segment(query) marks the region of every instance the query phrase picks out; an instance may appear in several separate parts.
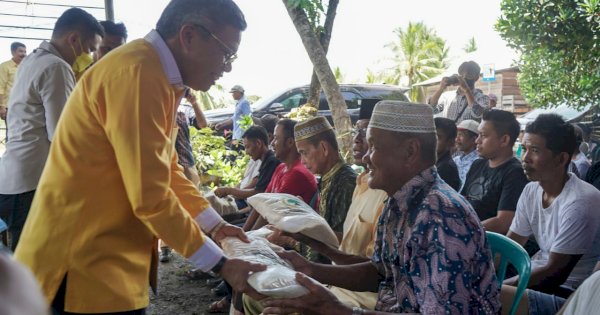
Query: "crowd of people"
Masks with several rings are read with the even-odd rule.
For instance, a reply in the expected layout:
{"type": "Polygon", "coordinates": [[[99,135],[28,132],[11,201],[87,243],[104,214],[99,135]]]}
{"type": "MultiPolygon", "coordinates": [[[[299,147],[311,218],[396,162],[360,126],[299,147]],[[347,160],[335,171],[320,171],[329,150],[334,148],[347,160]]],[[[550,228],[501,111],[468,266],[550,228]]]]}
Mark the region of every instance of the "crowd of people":
{"type": "Polygon", "coordinates": [[[226,297],[210,305],[209,312],[230,311],[235,314],[376,314],[395,313],[448,314],[506,314],[511,309],[521,277],[510,269],[505,279],[497,279],[495,261],[485,232],[497,232],[525,247],[531,256],[532,268],[526,291],[517,308],[517,314],[586,314],[597,308],[600,264],[600,191],[585,180],[587,173],[597,173],[585,153],[582,129],[553,114],[541,114],[523,130],[512,113],[492,108],[496,100],[474,87],[481,70],[474,61],[463,62],[456,75],[442,79],[438,91],[424,104],[368,99],[361,100],[360,115],[352,131],[352,164],[343,159],[335,129],[324,116],[301,121],[268,116],[244,131],[239,120],[252,112],[241,85],[230,89],[236,104],[233,117],[213,127],[218,130],[232,127],[232,146],[243,149],[251,159],[241,182],[233,187],[217,187],[208,199],[197,189],[200,182],[190,143],[189,127],[203,128],[209,125],[192,90],[206,91],[226,72],[230,72],[246,23],[243,13],[232,0],[171,0],[153,30],[143,38],[128,42],[125,25],[96,19],[80,8],[67,9],[58,19],[51,37],[27,56],[25,46],[17,42],[10,47],[14,58],[0,65],[0,116],[8,125],[6,151],[0,160],[0,217],[8,229],[0,255],[0,275],[0,313],[11,307],[24,314],[86,314],[145,314],[149,301],[148,287],[156,289],[158,261],[168,262],[172,249],[191,261],[197,274],[220,279],[226,297]],[[261,297],[247,282],[249,276],[267,266],[225,256],[218,243],[227,236],[249,241],[246,233],[269,224],[245,199],[260,193],[286,193],[299,197],[325,219],[341,244],[335,248],[308,236],[275,230],[267,239],[287,250],[277,253],[296,269],[296,281],[309,289],[306,295],[293,299],[261,297]],[[221,216],[214,202],[225,197],[235,200],[235,215],[221,216]],[[439,103],[441,94],[451,85],[459,86],[454,99],[439,103]],[[523,146],[519,157],[513,149],[517,140],[523,146]]]}

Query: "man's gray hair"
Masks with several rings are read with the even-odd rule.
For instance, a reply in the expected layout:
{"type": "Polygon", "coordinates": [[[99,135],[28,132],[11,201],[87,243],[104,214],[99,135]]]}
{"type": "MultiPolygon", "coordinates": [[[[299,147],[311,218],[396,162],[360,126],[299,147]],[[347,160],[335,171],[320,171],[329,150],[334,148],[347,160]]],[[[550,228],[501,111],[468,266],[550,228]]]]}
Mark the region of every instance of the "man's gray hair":
{"type": "Polygon", "coordinates": [[[172,0],[163,11],[159,20],[156,25],[156,29],[161,35],[165,39],[171,38],[176,35],[184,24],[189,23],[200,24],[214,33],[218,27],[231,26],[241,31],[245,30],[247,26],[244,15],[236,4],[230,0],[172,0]]]}

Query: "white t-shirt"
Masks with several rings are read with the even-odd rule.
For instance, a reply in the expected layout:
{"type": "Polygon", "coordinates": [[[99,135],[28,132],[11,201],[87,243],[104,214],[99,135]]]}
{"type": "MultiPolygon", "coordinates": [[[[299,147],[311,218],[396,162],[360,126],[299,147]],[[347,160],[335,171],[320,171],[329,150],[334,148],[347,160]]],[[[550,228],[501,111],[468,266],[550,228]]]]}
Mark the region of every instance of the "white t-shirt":
{"type": "Polygon", "coordinates": [[[253,160],[251,158],[246,167],[246,169],[244,175],[241,182],[240,183],[240,188],[244,189],[253,179],[259,175],[259,170],[262,163],[262,161],[260,160],[253,160]]]}
{"type": "Polygon", "coordinates": [[[596,272],[586,280],[571,297],[570,301],[564,311],[563,315],[590,314],[596,314],[600,308],[600,272],[596,272]]]}
{"type": "Polygon", "coordinates": [[[532,257],[532,268],[546,266],[551,252],[570,255],[583,255],[569,276],[564,285],[575,288],[590,275],[600,255],[600,196],[600,192],[593,186],[583,181],[573,174],[569,172],[569,178],[560,194],[548,208],[543,208],[542,203],[543,188],[536,182],[531,182],[524,189],[519,199],[516,212],[510,230],[519,235],[527,237],[533,234],[541,250],[532,257]]]}

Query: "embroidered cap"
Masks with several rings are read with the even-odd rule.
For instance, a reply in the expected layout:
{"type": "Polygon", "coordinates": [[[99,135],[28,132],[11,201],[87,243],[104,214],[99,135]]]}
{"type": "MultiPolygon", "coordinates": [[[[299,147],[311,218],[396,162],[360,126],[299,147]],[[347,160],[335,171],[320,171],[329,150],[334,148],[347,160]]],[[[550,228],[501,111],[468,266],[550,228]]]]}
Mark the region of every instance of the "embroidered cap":
{"type": "Polygon", "coordinates": [[[477,121],[471,120],[464,120],[460,122],[457,127],[458,130],[465,130],[470,131],[473,133],[477,134],[479,133],[478,130],[479,123],[477,121]]]}
{"type": "Polygon", "coordinates": [[[325,117],[319,116],[303,121],[297,123],[294,128],[294,134],[296,142],[307,139],[321,133],[329,130],[333,131],[333,128],[325,117]]]}
{"type": "Polygon", "coordinates": [[[376,104],[369,124],[369,128],[374,128],[397,132],[410,133],[436,133],[432,108],[428,105],[411,103],[399,101],[394,101],[384,100],[376,104]]]}

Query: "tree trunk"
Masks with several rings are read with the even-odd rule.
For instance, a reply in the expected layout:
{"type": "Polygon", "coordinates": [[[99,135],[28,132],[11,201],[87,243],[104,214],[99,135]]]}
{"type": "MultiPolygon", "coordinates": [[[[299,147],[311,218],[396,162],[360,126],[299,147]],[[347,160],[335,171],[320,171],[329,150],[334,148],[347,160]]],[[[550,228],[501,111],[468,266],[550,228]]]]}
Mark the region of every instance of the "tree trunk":
{"type": "Polygon", "coordinates": [[[290,16],[308,54],[318,78],[323,88],[327,100],[331,109],[337,135],[338,142],[342,156],[346,159],[350,158],[352,142],[351,133],[351,122],[344,99],[340,91],[339,86],[331,69],[325,54],[324,50],[312,29],[306,15],[302,9],[296,8],[289,4],[287,0],[282,0],[290,16]]]}
{"type": "MultiPolygon", "coordinates": [[[[339,5],[339,0],[330,0],[328,6],[326,17],[324,24],[324,29],[319,35],[319,41],[326,55],[328,51],[328,47],[329,45],[332,32],[333,24],[336,14],[338,3],[339,5]]],[[[321,86],[317,76],[316,71],[313,70],[309,91],[309,95],[307,103],[309,104],[318,110],[319,106],[321,86]]]]}

